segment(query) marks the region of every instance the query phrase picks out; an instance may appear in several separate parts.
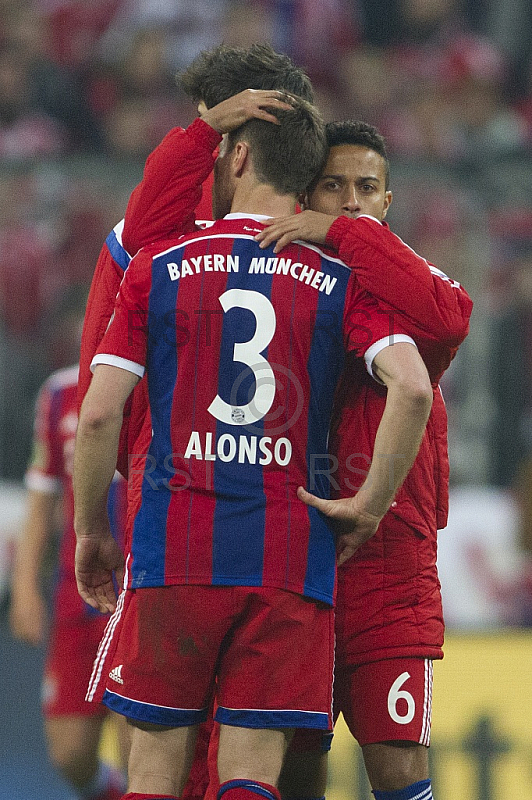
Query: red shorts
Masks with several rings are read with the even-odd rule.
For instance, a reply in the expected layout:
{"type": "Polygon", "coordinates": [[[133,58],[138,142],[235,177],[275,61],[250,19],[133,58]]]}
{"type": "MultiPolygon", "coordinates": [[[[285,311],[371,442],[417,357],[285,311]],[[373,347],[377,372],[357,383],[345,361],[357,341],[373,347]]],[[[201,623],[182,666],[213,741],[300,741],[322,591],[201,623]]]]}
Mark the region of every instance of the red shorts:
{"type": "Polygon", "coordinates": [[[206,719],[216,684],[216,721],[225,724],[255,728],[299,727],[330,730],[332,726],[332,678],[334,658],[334,614],[329,606],[280,589],[183,585],[128,590],[123,594],[102,641],[89,688],[88,699],[102,699],[109,708],[130,718],[152,723],[178,727],[200,723],[206,719]]]}
{"type": "Polygon", "coordinates": [[[335,675],[334,692],[334,706],[335,720],[341,711],[348,727],[361,746],[381,742],[402,740],[416,742],[429,747],[431,722],[433,669],[431,660],[419,658],[399,658],[373,662],[351,669],[337,670],[335,675]]]}
{"type": "Polygon", "coordinates": [[[90,615],[78,621],[58,622],[52,627],[44,671],[42,687],[42,706],[44,715],[49,717],[70,715],[81,716],[95,716],[105,714],[106,710],[99,706],[85,702],[85,697],[94,659],[106,624],[109,618],[102,615],[90,615]]]}

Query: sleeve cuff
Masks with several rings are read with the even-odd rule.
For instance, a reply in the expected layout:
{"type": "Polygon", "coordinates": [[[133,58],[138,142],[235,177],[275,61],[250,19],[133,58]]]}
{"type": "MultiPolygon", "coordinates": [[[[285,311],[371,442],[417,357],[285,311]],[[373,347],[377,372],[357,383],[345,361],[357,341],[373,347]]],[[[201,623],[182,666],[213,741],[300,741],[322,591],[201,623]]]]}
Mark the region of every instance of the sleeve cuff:
{"type": "Polygon", "coordinates": [[[141,378],[144,376],[145,370],[144,366],[133,361],[111,354],[96,354],[91,363],[91,372],[94,372],[95,367],[100,364],[121,368],[134,374],[141,378]]]}
{"type": "Polygon", "coordinates": [[[367,371],[373,379],[382,385],[384,383],[374,374],[372,365],[375,358],[381,351],[388,347],[398,343],[411,343],[417,350],[417,346],[414,340],[409,336],[405,334],[391,334],[372,344],[364,354],[364,358],[367,371]]]}
{"type": "Polygon", "coordinates": [[[199,117],[197,117],[191,124],[188,129],[189,132],[193,134],[198,143],[204,144],[209,150],[213,151],[221,142],[223,137],[219,132],[215,130],[199,117]]]}

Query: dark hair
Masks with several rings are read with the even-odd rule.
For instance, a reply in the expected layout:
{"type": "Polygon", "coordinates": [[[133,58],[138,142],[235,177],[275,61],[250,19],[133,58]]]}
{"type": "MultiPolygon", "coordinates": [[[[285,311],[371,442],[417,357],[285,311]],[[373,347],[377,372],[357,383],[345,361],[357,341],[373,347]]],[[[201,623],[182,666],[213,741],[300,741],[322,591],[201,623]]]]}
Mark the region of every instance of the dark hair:
{"type": "Polygon", "coordinates": [[[320,114],[316,107],[301,98],[292,97],[292,106],[291,110],[267,108],[269,112],[276,115],[280,122],[279,126],[260,119],[252,119],[228,135],[228,148],[232,149],[238,141],[247,141],[250,146],[254,170],[259,181],[270,185],[281,194],[296,194],[303,191],[313,176],[322,169],[327,155],[327,147],[324,124],[320,114]]]}
{"type": "Polygon", "coordinates": [[[221,45],[211,50],[202,51],[183,72],[177,74],[176,80],[187,96],[196,101],[202,101],[210,108],[246,89],[283,89],[310,102],[314,99],[312,85],[308,76],[302,69],[296,66],[288,56],[277,52],[267,43],[256,43],[247,48],[221,45]]]}
{"type": "Polygon", "coordinates": [[[385,188],[388,190],[390,174],[390,167],[385,140],[375,127],[362,121],[355,121],[347,120],[327,123],[325,127],[326,133],[327,144],[329,148],[342,145],[359,145],[375,151],[383,158],[385,166],[385,188]]]}

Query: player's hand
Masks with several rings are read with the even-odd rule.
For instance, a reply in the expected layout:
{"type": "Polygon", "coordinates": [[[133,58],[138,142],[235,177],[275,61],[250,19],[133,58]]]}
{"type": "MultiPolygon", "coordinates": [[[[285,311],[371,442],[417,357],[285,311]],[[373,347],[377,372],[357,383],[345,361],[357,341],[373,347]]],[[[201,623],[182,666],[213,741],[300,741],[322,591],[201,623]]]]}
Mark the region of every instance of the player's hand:
{"type": "Polygon", "coordinates": [[[334,500],[319,498],[307,491],[302,487],[298,487],[298,496],[304,503],[317,509],[330,519],[337,534],[337,564],[341,565],[351,557],[362,544],[370,539],[376,532],[382,518],[371,513],[359,507],[358,495],[354,497],[334,500]]]}
{"type": "Polygon", "coordinates": [[[78,536],[76,547],[75,563],[76,579],[79,593],[83,600],[101,613],[112,612],[116,609],[116,594],[113,579],[113,572],[120,587],[124,576],[124,557],[120,548],[110,533],[100,536],[78,536]]]}
{"type": "Polygon", "coordinates": [[[40,591],[29,586],[25,586],[23,592],[13,591],[12,594],[9,615],[10,624],[12,632],[15,637],[32,645],[37,646],[44,643],[46,637],[47,619],[46,603],[40,591]]]}
{"type": "Polygon", "coordinates": [[[200,117],[212,128],[222,134],[227,133],[239,127],[253,118],[264,120],[275,124],[279,124],[278,118],[267,110],[267,107],[288,110],[292,108],[289,94],[276,90],[261,90],[247,89],[202,112],[200,117]]]}
{"type": "Polygon", "coordinates": [[[282,217],[275,217],[264,221],[265,228],[254,237],[258,242],[261,248],[266,248],[275,241],[274,253],[278,252],[284,247],[294,240],[301,240],[324,244],[329,230],[331,226],[337,217],[307,210],[298,214],[282,217]]]}

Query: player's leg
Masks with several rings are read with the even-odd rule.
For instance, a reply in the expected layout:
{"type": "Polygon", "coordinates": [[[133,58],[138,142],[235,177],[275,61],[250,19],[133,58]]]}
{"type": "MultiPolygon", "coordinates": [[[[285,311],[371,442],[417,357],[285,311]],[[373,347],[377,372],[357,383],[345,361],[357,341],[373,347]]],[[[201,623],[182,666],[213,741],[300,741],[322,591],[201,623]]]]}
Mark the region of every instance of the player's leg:
{"type": "Polygon", "coordinates": [[[312,799],[319,800],[325,796],[327,777],[327,770],[328,754],[317,751],[294,753],[289,752],[284,763],[279,782],[279,789],[283,800],[308,800],[312,799]]]}
{"type": "Polygon", "coordinates": [[[55,767],[74,788],[79,789],[91,782],[98,769],[98,746],[104,716],[91,717],[75,716],[69,716],[45,717],[45,731],[50,759],[55,767]]]}
{"type": "MultiPolygon", "coordinates": [[[[363,745],[362,750],[367,774],[373,789],[384,793],[384,797],[387,798],[388,793],[404,792],[406,788],[422,782],[429,782],[428,747],[417,743],[406,741],[394,741],[363,745]]],[[[428,793],[420,796],[424,799],[428,798],[432,795],[428,793]]]]}
{"type": "MultiPolygon", "coordinates": [[[[203,586],[167,586],[127,591],[122,613],[112,629],[112,639],[108,644],[109,657],[104,659],[99,669],[103,685],[95,688],[106,706],[127,717],[131,723],[132,739],[128,770],[128,797],[186,796],[193,797],[197,788],[187,781],[194,756],[198,726],[205,722],[211,705],[216,664],[221,643],[233,621],[231,589],[203,586]]],[[[203,759],[207,750],[207,738],[203,748],[203,759]]]]}
{"type": "Polygon", "coordinates": [[[186,784],[181,796],[181,800],[203,800],[209,797],[215,800],[218,787],[218,778],[216,764],[217,738],[211,713],[207,721],[199,726],[195,749],[194,757],[186,784]],[[212,756],[210,755],[211,747],[215,748],[212,756]]]}
{"type": "Polygon", "coordinates": [[[335,682],[335,701],[353,735],[361,745],[368,777],[377,800],[431,800],[432,796],[429,773],[428,750],[430,735],[432,688],[432,661],[420,658],[395,658],[363,665],[356,668],[337,671],[335,682]]]}
{"type": "Polygon", "coordinates": [[[128,789],[129,793],[151,794],[155,797],[159,794],[174,797],[180,797],[185,786],[193,759],[198,726],[171,727],[131,721],[132,728],[131,743],[128,771],[128,789]]]}
{"type": "Polygon", "coordinates": [[[221,725],[218,755],[218,772],[221,786],[228,781],[244,779],[269,785],[277,786],[285,753],[293,731],[287,728],[281,729],[258,729],[221,725]]]}
{"type": "Polygon", "coordinates": [[[218,682],[218,704],[215,719],[222,723],[218,763],[221,784],[218,796],[228,800],[252,800],[252,794],[278,797],[277,788],[286,749],[292,734],[290,729],[304,725],[316,730],[320,741],[322,733],[331,728],[331,679],[334,655],[333,616],[332,609],[288,592],[264,588],[255,590],[247,589],[248,601],[221,661],[218,682]],[[290,642],[297,642],[297,647],[286,646],[290,642]]]}
{"type": "Polygon", "coordinates": [[[51,634],[43,681],[43,711],[48,749],[51,762],[75,791],[77,796],[83,800],[115,800],[120,797],[125,785],[125,774],[103,762],[99,755],[99,745],[102,728],[107,712],[103,707],[89,704],[84,699],[94,656],[105,625],[105,618],[97,616],[83,616],[78,619],[56,622],[51,634]]]}
{"type": "Polygon", "coordinates": [[[323,735],[320,731],[311,731],[300,729],[295,732],[287,752],[279,781],[279,789],[283,800],[321,800],[325,795],[327,779],[328,755],[332,739],[332,734],[323,735]]]}

